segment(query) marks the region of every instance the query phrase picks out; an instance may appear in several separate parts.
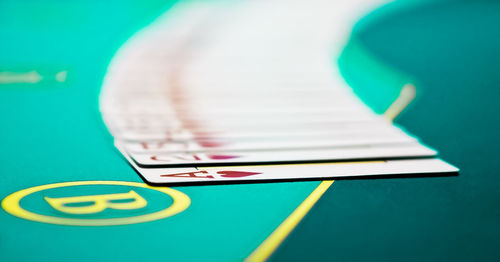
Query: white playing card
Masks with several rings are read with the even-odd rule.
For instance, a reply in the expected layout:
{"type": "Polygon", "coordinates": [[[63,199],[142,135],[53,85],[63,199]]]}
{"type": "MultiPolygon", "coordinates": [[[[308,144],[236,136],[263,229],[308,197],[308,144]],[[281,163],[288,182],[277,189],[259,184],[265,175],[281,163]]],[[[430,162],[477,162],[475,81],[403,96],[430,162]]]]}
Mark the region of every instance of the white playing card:
{"type": "Polygon", "coordinates": [[[334,136],[338,134],[347,134],[351,133],[356,134],[363,132],[367,134],[380,134],[397,132],[394,127],[390,126],[387,121],[377,121],[368,123],[360,122],[330,123],[324,123],[317,125],[300,125],[294,126],[281,124],[272,126],[254,125],[250,123],[245,126],[203,126],[203,123],[199,123],[199,126],[189,126],[189,128],[181,127],[176,128],[154,127],[146,123],[144,126],[137,125],[132,128],[128,127],[115,126],[113,123],[106,121],[109,127],[116,131],[116,135],[119,139],[123,135],[128,135],[129,138],[124,140],[143,140],[137,138],[137,135],[159,135],[163,136],[167,135],[168,139],[177,140],[185,140],[187,137],[196,138],[201,136],[213,138],[224,139],[262,137],[275,137],[279,136],[292,137],[296,135],[303,137],[309,135],[334,136]],[[131,139],[135,134],[136,138],[131,139]]]}
{"type": "Polygon", "coordinates": [[[386,160],[357,162],[314,163],[308,164],[270,165],[228,166],[204,167],[166,168],[143,168],[139,166],[127,155],[125,151],[121,151],[134,168],[148,183],[155,184],[178,184],[202,182],[213,183],[235,182],[238,181],[245,182],[291,180],[299,179],[320,180],[347,177],[400,175],[433,175],[452,174],[458,172],[457,168],[439,159],[386,160]]]}
{"type": "Polygon", "coordinates": [[[162,154],[178,152],[205,152],[217,150],[218,151],[251,151],[274,150],[313,149],[312,148],[320,149],[333,148],[346,148],[364,146],[382,145],[415,142],[416,139],[407,135],[393,135],[391,136],[352,137],[352,138],[339,137],[327,138],[313,138],[305,140],[285,140],[251,141],[213,140],[183,141],[166,141],[144,142],[124,142],[124,146],[127,151],[137,153],[151,153],[162,154]]]}
{"type": "Polygon", "coordinates": [[[250,140],[261,139],[265,140],[272,139],[290,139],[297,140],[306,139],[314,137],[318,138],[339,137],[362,136],[397,133],[403,131],[387,124],[381,125],[366,125],[361,128],[360,126],[350,128],[347,124],[347,128],[325,129],[294,129],[288,130],[284,129],[252,130],[245,131],[229,130],[218,130],[194,131],[185,129],[175,130],[162,130],[155,131],[153,130],[137,131],[126,130],[120,133],[116,133],[115,137],[120,140],[141,142],[148,141],[185,141],[201,139],[216,139],[239,140],[250,140]]]}
{"type": "Polygon", "coordinates": [[[284,150],[235,152],[219,151],[207,153],[183,153],[161,154],[153,154],[135,153],[127,152],[134,161],[142,167],[192,166],[206,165],[249,164],[276,163],[282,164],[288,162],[306,162],[350,160],[373,159],[408,158],[415,157],[430,157],[436,155],[436,151],[423,146],[417,143],[409,143],[387,146],[359,147],[336,149],[284,150]]]}

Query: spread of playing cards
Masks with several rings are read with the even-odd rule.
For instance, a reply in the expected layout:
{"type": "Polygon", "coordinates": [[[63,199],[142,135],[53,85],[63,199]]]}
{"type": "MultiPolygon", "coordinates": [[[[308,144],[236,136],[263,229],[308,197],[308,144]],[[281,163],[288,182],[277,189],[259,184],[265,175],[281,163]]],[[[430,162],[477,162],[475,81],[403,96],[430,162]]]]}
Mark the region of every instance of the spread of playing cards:
{"type": "Polygon", "coordinates": [[[100,101],[101,109],[105,122],[115,138],[115,145],[146,182],[153,184],[175,183],[296,180],[381,175],[430,175],[457,172],[456,168],[436,158],[437,152],[421,143],[418,139],[390,122],[386,117],[376,114],[359,100],[337,71],[333,63],[335,52],[340,52],[349,31],[348,24],[360,7],[349,5],[332,13],[341,4],[331,1],[315,1],[316,4],[285,1],[254,1],[231,3],[208,3],[196,1],[178,4],[174,8],[174,16],[161,17],[148,27],[134,36],[118,53],[108,69],[100,101]]]}

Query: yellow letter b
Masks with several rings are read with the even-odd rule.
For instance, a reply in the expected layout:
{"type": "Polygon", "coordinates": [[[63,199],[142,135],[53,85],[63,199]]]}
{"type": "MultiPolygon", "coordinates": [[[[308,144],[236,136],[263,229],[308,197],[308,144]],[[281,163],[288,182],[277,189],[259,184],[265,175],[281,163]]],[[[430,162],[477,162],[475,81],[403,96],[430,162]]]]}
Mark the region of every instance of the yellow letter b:
{"type": "Polygon", "coordinates": [[[106,194],[100,195],[95,195],[71,197],[55,198],[44,197],[45,200],[55,209],[62,212],[72,214],[90,214],[102,212],[106,209],[112,209],[125,210],[138,209],[147,206],[147,201],[133,190],[132,190],[127,193],[106,194]],[[76,206],[70,206],[77,204],[86,204],[88,205],[76,206]],[[121,202],[112,202],[115,201],[119,201],[130,200],[133,201],[121,202]]]}

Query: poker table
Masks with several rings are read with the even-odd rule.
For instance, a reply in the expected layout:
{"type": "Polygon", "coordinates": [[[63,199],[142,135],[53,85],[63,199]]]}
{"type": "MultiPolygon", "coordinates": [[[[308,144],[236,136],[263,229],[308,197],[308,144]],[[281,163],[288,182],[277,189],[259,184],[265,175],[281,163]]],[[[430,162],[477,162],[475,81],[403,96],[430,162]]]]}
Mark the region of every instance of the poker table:
{"type": "Polygon", "coordinates": [[[498,118],[500,91],[500,3],[492,1],[397,1],[381,7],[358,21],[342,54],[332,57],[332,66],[339,66],[342,75],[360,98],[376,112],[383,113],[398,95],[402,85],[412,82],[417,88],[417,98],[394,121],[440,152],[440,157],[460,168],[459,176],[406,178],[362,179],[219,185],[168,187],[153,187],[144,183],[113,146],[113,140],[102,120],[99,110],[100,87],[110,60],[121,45],[138,30],[169,9],[175,3],[162,1],[51,1],[0,1],[0,110],[3,118],[0,134],[0,197],[3,201],[0,213],[0,261],[144,261],[159,260],[224,261],[257,260],[285,261],[324,260],[347,261],[425,261],[460,260],[498,261],[500,237],[500,179],[497,175],[498,159],[498,118]],[[95,207],[105,194],[124,194],[132,190],[146,199],[147,206],[138,209],[114,210],[84,214],[61,213],[48,204],[51,200],[74,197],[95,207]]]}

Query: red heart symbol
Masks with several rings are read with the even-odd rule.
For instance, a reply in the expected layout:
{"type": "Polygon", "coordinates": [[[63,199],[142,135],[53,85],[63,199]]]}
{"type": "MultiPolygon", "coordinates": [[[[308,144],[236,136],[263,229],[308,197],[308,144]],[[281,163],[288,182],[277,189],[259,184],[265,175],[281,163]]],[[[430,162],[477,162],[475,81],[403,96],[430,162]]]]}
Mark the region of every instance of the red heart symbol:
{"type": "Polygon", "coordinates": [[[220,147],[225,144],[224,143],[216,141],[200,141],[202,140],[196,142],[201,146],[207,148],[220,147]]]}
{"type": "Polygon", "coordinates": [[[231,178],[237,178],[250,176],[260,174],[262,173],[253,172],[237,171],[218,171],[217,174],[221,174],[222,177],[231,178]]]}
{"type": "Polygon", "coordinates": [[[224,155],[208,155],[209,158],[215,160],[222,160],[238,158],[240,156],[224,155]]]}

